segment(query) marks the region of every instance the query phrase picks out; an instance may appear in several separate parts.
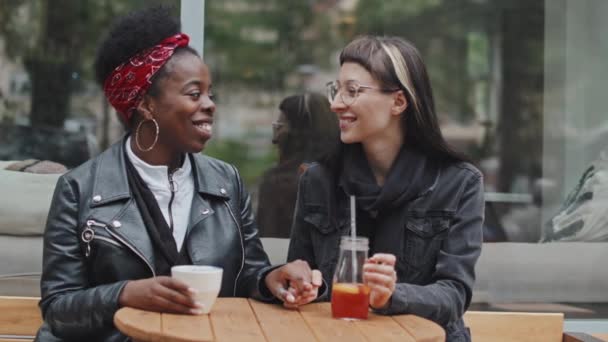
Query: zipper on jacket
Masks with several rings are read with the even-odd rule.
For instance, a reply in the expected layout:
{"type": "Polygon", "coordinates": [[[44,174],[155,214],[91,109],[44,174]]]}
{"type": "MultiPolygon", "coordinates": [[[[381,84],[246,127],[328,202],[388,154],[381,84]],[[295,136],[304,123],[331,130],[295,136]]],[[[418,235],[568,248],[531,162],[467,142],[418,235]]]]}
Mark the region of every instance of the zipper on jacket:
{"type": "Polygon", "coordinates": [[[119,243],[114,240],[104,236],[96,235],[95,235],[94,239],[104,241],[118,247],[122,248],[123,246],[119,243]]]}
{"type": "Polygon", "coordinates": [[[224,203],[228,209],[231,216],[235,223],[236,224],[239,235],[239,240],[241,244],[242,258],[241,266],[239,270],[235,279],[235,282],[233,290],[233,296],[237,297],[236,296],[236,293],[238,281],[244,267],[245,261],[245,253],[244,240],[243,242],[244,237],[242,233],[242,230],[240,225],[230,206],[227,202],[224,202],[224,203]]]}
{"type": "Polygon", "coordinates": [[[169,182],[169,186],[171,193],[170,201],[169,202],[168,206],[169,222],[169,226],[172,233],[174,229],[174,225],[172,211],[172,206],[175,195],[177,191],[177,183],[174,181],[173,176],[174,172],[169,172],[171,173],[168,173],[169,182]]]}
{"type": "Polygon", "coordinates": [[[106,226],[98,223],[93,220],[87,220],[87,226],[81,235],[82,241],[87,244],[87,248],[85,252],[85,256],[88,257],[90,254],[90,242],[93,240],[101,240],[109,243],[119,247],[122,247],[118,242],[109,238],[95,234],[95,229],[94,231],[93,226],[106,229],[106,226]]]}
{"type": "Polygon", "coordinates": [[[156,275],[154,269],[148,261],[139,250],[138,250],[128,242],[117,234],[110,230],[107,225],[97,222],[93,220],[87,220],[86,224],[87,228],[86,227],[82,234],[82,239],[87,245],[87,250],[84,252],[87,258],[90,254],[90,242],[95,238],[95,234],[92,228],[94,226],[104,228],[108,234],[110,234],[114,238],[119,241],[127,247],[141,259],[148,267],[155,278],[156,275]]]}
{"type": "Polygon", "coordinates": [[[89,257],[91,252],[91,248],[90,244],[91,242],[95,237],[95,232],[92,226],[98,226],[102,227],[104,225],[100,225],[96,222],[92,220],[87,220],[86,223],[86,227],[81,234],[81,240],[86,244],[85,253],[85,257],[87,258],[89,257]]]}

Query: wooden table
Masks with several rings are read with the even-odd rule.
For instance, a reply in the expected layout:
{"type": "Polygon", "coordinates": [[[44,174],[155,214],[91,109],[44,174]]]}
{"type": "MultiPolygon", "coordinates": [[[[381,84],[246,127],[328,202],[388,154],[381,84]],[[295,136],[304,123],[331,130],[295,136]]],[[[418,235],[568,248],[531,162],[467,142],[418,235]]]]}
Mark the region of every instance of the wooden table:
{"type": "Polygon", "coordinates": [[[445,341],[445,332],[439,325],[431,321],[412,315],[384,316],[376,315],[370,312],[369,319],[361,321],[345,321],[332,318],[330,303],[317,303],[305,305],[298,310],[287,310],[278,305],[267,304],[242,298],[219,298],[215,304],[210,315],[191,316],[187,315],[162,314],[129,308],[121,308],[114,317],[115,324],[120,331],[137,341],[162,341],[179,342],[202,341],[287,341],[291,342],[306,341],[422,341],[430,342],[445,341]]]}

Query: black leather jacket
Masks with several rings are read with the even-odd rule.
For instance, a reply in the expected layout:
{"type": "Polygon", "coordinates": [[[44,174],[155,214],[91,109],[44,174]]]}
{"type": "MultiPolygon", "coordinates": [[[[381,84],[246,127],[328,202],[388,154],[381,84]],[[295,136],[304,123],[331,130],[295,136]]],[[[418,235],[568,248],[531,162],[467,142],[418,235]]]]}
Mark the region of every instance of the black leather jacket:
{"type": "MultiPolygon", "coordinates": [[[[374,227],[375,234],[374,245],[370,246],[374,252],[390,253],[396,256],[397,285],[387,309],[375,310],[382,314],[413,314],[433,320],[444,327],[448,341],[467,341],[471,338],[461,318],[470,303],[475,275],[474,267],[481,250],[484,206],[482,174],[468,163],[459,163],[441,169],[433,186],[422,191],[421,195],[397,209],[407,212],[405,225],[399,227],[380,224],[374,227]]],[[[320,268],[325,282],[330,286],[338,258],[340,237],[350,233],[349,202],[341,187],[337,186],[333,176],[327,168],[319,164],[312,164],[301,177],[289,251],[288,260],[302,259],[308,262],[312,268],[320,268]]]]}
{"type": "MultiPolygon", "coordinates": [[[[93,159],[59,178],[52,202],[44,235],[43,269],[41,281],[41,299],[40,304],[45,322],[36,339],[42,341],[62,340],[85,341],[123,341],[127,339],[113,327],[113,315],[119,307],[118,298],[127,280],[155,277],[153,245],[129,189],[125,166],[123,140],[93,159]],[[92,239],[82,232],[88,227],[95,231],[92,239]]],[[[250,197],[245,190],[237,170],[231,165],[198,153],[192,157],[195,190],[185,243],[193,264],[215,265],[224,268],[220,296],[256,297],[263,300],[270,300],[263,278],[271,268],[258,236],[251,208],[250,197]]]]}

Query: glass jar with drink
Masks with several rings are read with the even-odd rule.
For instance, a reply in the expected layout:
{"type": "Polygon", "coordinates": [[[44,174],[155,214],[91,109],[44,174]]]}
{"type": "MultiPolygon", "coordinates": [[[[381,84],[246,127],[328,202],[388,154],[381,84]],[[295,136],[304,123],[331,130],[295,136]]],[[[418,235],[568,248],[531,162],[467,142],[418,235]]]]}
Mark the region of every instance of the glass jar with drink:
{"type": "Polygon", "coordinates": [[[334,318],[358,320],[368,318],[369,297],[370,290],[362,281],[363,265],[368,255],[368,239],[364,237],[359,237],[343,236],[341,240],[338,264],[334,274],[331,299],[332,315],[334,318]]]}

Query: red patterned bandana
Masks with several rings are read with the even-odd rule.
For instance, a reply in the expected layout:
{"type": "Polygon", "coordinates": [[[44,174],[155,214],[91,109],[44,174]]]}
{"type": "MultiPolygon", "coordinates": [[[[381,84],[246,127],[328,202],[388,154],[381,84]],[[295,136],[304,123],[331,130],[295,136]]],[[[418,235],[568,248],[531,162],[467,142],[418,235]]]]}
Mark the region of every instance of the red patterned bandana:
{"type": "Polygon", "coordinates": [[[165,39],[153,47],[144,50],[130,58],[128,61],[116,67],[112,73],[105,80],[103,89],[108,100],[111,104],[123,118],[128,123],[134,110],[151,85],[151,78],[167,61],[173,54],[177,47],[188,46],[189,38],[186,34],[180,33],[165,39]]]}

